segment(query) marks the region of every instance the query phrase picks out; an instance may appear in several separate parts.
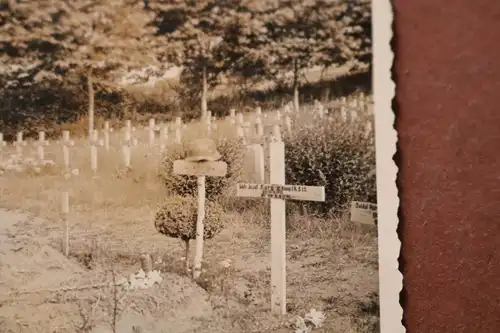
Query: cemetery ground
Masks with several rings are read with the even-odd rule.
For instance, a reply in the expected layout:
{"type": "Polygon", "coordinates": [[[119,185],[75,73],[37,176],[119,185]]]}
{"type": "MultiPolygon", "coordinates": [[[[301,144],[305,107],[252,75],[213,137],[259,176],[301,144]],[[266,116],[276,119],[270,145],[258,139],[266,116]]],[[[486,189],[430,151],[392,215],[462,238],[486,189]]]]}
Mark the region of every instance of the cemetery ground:
{"type": "MultiPolygon", "coordinates": [[[[0,177],[0,206],[5,208],[0,214],[0,332],[175,332],[295,332],[291,325],[297,316],[303,317],[312,309],[323,311],[326,317],[322,327],[314,328],[312,332],[378,333],[378,261],[376,229],[351,223],[348,216],[322,218],[296,213],[287,214],[287,315],[284,319],[270,315],[270,241],[269,208],[264,199],[236,198],[233,193],[224,196],[225,217],[229,222],[221,233],[205,241],[201,279],[195,283],[184,271],[184,249],[182,241],[159,234],[154,227],[154,217],[159,205],[165,200],[167,193],[158,176],[161,158],[160,147],[147,147],[147,133],[131,153],[131,171],[122,167],[121,147],[112,145],[108,152],[99,151],[98,170],[95,174],[90,170],[89,150],[84,139],[74,138],[75,144],[71,152],[71,166],[80,170],[68,179],[61,177],[62,160],[59,143],[53,142],[46,148],[45,157],[56,162],[40,172],[12,173],[0,177]],[[163,280],[152,288],[124,291],[104,282],[129,276],[140,268],[140,255],[149,253],[153,259],[153,269],[159,271],[163,280]],[[70,195],[69,230],[69,258],[65,257],[61,249],[64,227],[61,217],[61,190],[66,188],[70,195]]],[[[1,153],[3,158],[14,152],[15,148],[8,146],[1,153]]],[[[36,147],[29,144],[23,150],[36,155],[36,147]]],[[[190,124],[185,132],[196,133],[200,130],[190,124]]],[[[190,256],[194,256],[194,240],[192,243],[190,256]]]]}

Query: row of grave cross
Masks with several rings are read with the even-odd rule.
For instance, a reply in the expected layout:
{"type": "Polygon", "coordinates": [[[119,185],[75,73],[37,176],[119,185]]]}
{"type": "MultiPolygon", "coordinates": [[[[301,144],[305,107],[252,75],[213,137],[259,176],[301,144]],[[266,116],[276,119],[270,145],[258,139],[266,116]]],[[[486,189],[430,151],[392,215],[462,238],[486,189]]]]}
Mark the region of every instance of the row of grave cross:
{"type": "MultiPolygon", "coordinates": [[[[280,127],[284,127],[285,133],[291,134],[292,130],[292,124],[293,108],[289,105],[285,105],[284,109],[284,117],[280,110],[274,111],[273,120],[267,113],[263,113],[261,108],[257,106],[253,120],[253,134],[250,130],[252,127],[250,121],[246,121],[242,112],[236,113],[236,109],[231,109],[229,113],[228,120],[235,128],[236,137],[240,138],[245,144],[249,145],[248,138],[255,137],[260,144],[264,134],[264,124],[274,127],[270,137],[281,137],[280,127]]],[[[182,131],[187,125],[182,123],[182,119],[177,117],[174,124],[169,125],[167,124],[156,125],[155,119],[150,119],[147,129],[148,131],[148,146],[152,147],[156,145],[156,132],[160,132],[159,139],[160,151],[164,151],[169,134],[169,128],[173,129],[174,133],[174,143],[181,143],[182,139],[182,131]]],[[[97,147],[102,147],[106,150],[110,150],[110,135],[113,131],[108,121],[106,121],[102,130],[103,135],[103,139],[99,139],[99,130],[92,130],[89,140],[91,169],[95,172],[97,169],[97,147]]],[[[123,131],[122,150],[123,160],[125,167],[130,168],[131,162],[131,149],[138,145],[138,140],[132,136],[136,129],[132,125],[130,120],[127,120],[123,131]]],[[[61,143],[63,152],[64,167],[69,169],[69,147],[74,146],[74,141],[70,140],[69,135],[69,131],[63,131],[61,143]]],[[[44,147],[48,146],[48,142],[45,138],[45,134],[42,130],[39,134],[38,140],[34,143],[37,147],[38,156],[40,160],[44,160],[44,147]]],[[[207,137],[211,136],[213,130],[217,128],[216,118],[212,116],[209,110],[208,115],[204,121],[207,126],[207,137]]],[[[23,148],[28,144],[23,139],[23,133],[18,131],[14,144],[17,154],[21,156],[23,148]]],[[[322,118],[327,112],[324,106],[317,101],[314,105],[314,110],[313,115],[322,118]]],[[[367,122],[366,134],[371,136],[372,126],[372,122],[367,122]]],[[[3,136],[0,132],[0,148],[7,144],[3,140],[3,136]]],[[[341,110],[344,105],[341,105],[341,110]]]]}

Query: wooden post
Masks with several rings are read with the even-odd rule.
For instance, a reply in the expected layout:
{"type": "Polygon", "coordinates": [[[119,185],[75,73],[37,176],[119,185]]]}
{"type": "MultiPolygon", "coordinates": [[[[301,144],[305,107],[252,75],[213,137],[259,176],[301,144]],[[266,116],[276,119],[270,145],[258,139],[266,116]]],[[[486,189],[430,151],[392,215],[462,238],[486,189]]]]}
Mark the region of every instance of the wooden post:
{"type": "Polygon", "coordinates": [[[132,144],[131,131],[130,127],[125,127],[124,130],[124,142],[122,146],[123,158],[124,164],[126,168],[130,168],[131,164],[131,148],[132,144]]]}
{"type": "Polygon", "coordinates": [[[264,135],[264,129],[262,123],[262,119],[259,117],[257,117],[255,121],[255,132],[258,139],[261,139],[264,135]]]}
{"type": "Polygon", "coordinates": [[[176,144],[180,144],[182,141],[182,130],[183,126],[181,117],[177,117],[175,123],[175,142],[176,144]]]}
{"type": "Polygon", "coordinates": [[[109,151],[110,145],[110,134],[111,130],[109,121],[105,121],[104,126],[103,132],[104,136],[104,147],[106,151],[109,151]]]}
{"type": "Polygon", "coordinates": [[[257,184],[241,183],[237,184],[237,196],[246,197],[253,197],[270,198],[271,202],[271,208],[270,212],[271,216],[271,312],[282,315],[286,314],[286,227],[285,200],[325,201],[325,196],[324,187],[318,186],[285,185],[285,174],[284,143],[279,139],[269,142],[270,168],[270,184],[257,184]]]}
{"type": "Polygon", "coordinates": [[[244,131],[242,126],[241,125],[237,125],[236,130],[236,137],[241,140],[245,144],[246,141],[244,131]]]}
{"type": "Polygon", "coordinates": [[[203,255],[204,235],[205,204],[206,188],[205,190],[206,176],[197,176],[197,187],[198,185],[197,194],[197,207],[198,211],[197,215],[196,234],[195,256],[194,261],[193,276],[196,280],[200,276],[201,272],[202,259],[203,255]]]}
{"type": "Polygon", "coordinates": [[[67,256],[69,255],[69,225],[68,221],[69,211],[69,192],[64,190],[61,194],[61,217],[64,224],[64,234],[62,243],[64,255],[67,256]]]}
{"type": "Polygon", "coordinates": [[[262,113],[262,109],[261,107],[257,107],[255,110],[255,115],[256,117],[260,117],[262,113]]]}
{"type": "Polygon", "coordinates": [[[156,129],[155,120],[156,119],[152,118],[149,120],[148,137],[148,141],[149,147],[153,147],[155,143],[155,133],[156,129]]]}
{"type": "Polygon", "coordinates": [[[45,159],[44,151],[44,147],[48,145],[48,143],[45,139],[45,132],[43,131],[39,131],[38,135],[38,139],[35,143],[35,144],[37,147],[37,152],[38,158],[41,162],[42,161],[45,159]]]}
{"type": "Polygon", "coordinates": [[[236,124],[236,110],[234,109],[230,109],[230,113],[229,118],[230,122],[232,125],[236,124]]]}
{"type": "Polygon", "coordinates": [[[24,147],[25,143],[23,140],[23,133],[22,131],[18,131],[16,135],[16,141],[14,144],[14,145],[16,148],[16,154],[20,156],[22,155],[23,145],[24,147]]]}
{"type": "MultiPolygon", "coordinates": [[[[271,229],[271,260],[272,264],[271,273],[271,290],[273,297],[271,305],[272,312],[284,315],[286,312],[286,230],[285,201],[280,199],[270,199],[271,229]]],[[[270,167],[270,184],[285,185],[285,172],[284,143],[279,139],[269,143],[270,167]]]]}
{"type": "Polygon", "coordinates": [[[281,116],[281,112],[280,110],[276,110],[276,116],[275,114],[276,118],[276,122],[280,122],[282,117],[281,116]]]}
{"type": "Polygon", "coordinates": [[[3,133],[0,132],[0,150],[8,144],[4,141],[4,137],[3,133]]]}
{"type": "Polygon", "coordinates": [[[237,125],[241,126],[244,122],[244,120],[243,113],[239,112],[237,115],[236,122],[237,125]]]}
{"type": "Polygon", "coordinates": [[[69,146],[73,146],[74,145],[74,141],[70,139],[70,133],[68,130],[64,130],[63,132],[62,130],[62,140],[60,141],[62,145],[63,157],[63,164],[66,171],[67,172],[69,171],[70,167],[70,163],[69,146]]]}

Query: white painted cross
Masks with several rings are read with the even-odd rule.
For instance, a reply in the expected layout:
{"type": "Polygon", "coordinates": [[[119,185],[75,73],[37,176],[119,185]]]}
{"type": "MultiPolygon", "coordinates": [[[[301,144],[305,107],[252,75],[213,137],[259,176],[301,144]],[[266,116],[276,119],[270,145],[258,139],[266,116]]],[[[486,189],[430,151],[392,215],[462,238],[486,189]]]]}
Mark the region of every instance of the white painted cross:
{"type": "Polygon", "coordinates": [[[323,186],[315,186],[285,185],[285,152],[284,143],[280,140],[269,142],[270,184],[261,184],[241,183],[237,184],[237,196],[241,197],[270,198],[271,202],[271,307],[272,313],[286,314],[286,223],[285,200],[320,201],[325,201],[325,191],[323,186]]]}
{"type": "Polygon", "coordinates": [[[127,125],[124,129],[124,138],[122,146],[123,160],[126,168],[130,168],[131,162],[131,156],[132,138],[132,134],[130,129],[127,125]]]}
{"type": "Polygon", "coordinates": [[[26,146],[26,142],[23,141],[23,132],[21,131],[16,133],[16,142],[15,140],[14,145],[16,148],[16,154],[20,156],[22,155],[22,147],[25,146],[26,146]]]}
{"type": "Polygon", "coordinates": [[[182,131],[183,127],[182,118],[180,117],[176,117],[174,128],[175,130],[175,142],[176,144],[180,144],[182,140],[182,131]]]}
{"type": "Polygon", "coordinates": [[[168,133],[169,129],[168,124],[163,123],[160,128],[160,151],[163,152],[166,148],[168,140],[168,133]]]}
{"type": "Polygon", "coordinates": [[[110,127],[110,125],[109,121],[105,121],[104,123],[104,127],[103,131],[104,139],[103,144],[106,151],[108,151],[110,147],[110,134],[113,130],[114,129],[110,127]]]}
{"type": "Polygon", "coordinates": [[[0,132],[0,150],[4,147],[8,146],[6,145],[8,144],[4,141],[4,137],[3,133],[0,132]]]}
{"type": "Polygon", "coordinates": [[[38,136],[38,140],[34,143],[37,147],[37,152],[39,160],[42,161],[44,160],[45,154],[44,147],[47,146],[48,146],[48,141],[45,140],[45,132],[43,131],[39,131],[38,136]]]}
{"type": "Polygon", "coordinates": [[[262,113],[262,109],[261,107],[257,107],[255,110],[255,115],[256,117],[260,117],[262,113]]]}
{"type": "Polygon", "coordinates": [[[69,148],[67,147],[75,145],[74,144],[74,140],[70,140],[70,133],[68,130],[64,130],[63,132],[62,130],[62,140],[59,142],[62,144],[63,156],[63,162],[65,170],[68,171],[70,167],[70,161],[69,148]]]}
{"type": "Polygon", "coordinates": [[[234,109],[230,109],[230,113],[229,117],[230,123],[234,125],[235,123],[236,125],[236,118],[235,120],[236,114],[236,110],[234,109]]]}
{"type": "Polygon", "coordinates": [[[148,141],[149,147],[153,147],[155,144],[155,134],[158,129],[158,128],[155,123],[155,119],[153,118],[152,117],[149,121],[148,128],[148,141]]]}
{"type": "Polygon", "coordinates": [[[255,119],[255,134],[258,139],[261,139],[264,135],[264,128],[263,126],[261,117],[260,116],[255,119]]]}

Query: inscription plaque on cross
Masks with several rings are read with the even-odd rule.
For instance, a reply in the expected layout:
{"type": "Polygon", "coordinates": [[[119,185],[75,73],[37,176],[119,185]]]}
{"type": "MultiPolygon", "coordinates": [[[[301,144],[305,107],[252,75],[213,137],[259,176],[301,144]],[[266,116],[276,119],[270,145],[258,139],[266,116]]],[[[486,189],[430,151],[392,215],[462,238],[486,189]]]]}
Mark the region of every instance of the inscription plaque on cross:
{"type": "Polygon", "coordinates": [[[317,201],[321,202],[325,201],[325,190],[323,186],[285,185],[285,169],[284,144],[280,139],[269,142],[270,170],[270,184],[238,183],[236,195],[240,197],[265,198],[270,199],[271,239],[271,311],[274,313],[284,315],[286,314],[286,219],[285,206],[286,200],[317,201]]]}

